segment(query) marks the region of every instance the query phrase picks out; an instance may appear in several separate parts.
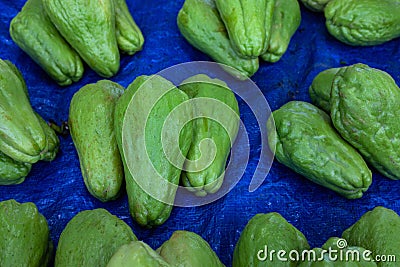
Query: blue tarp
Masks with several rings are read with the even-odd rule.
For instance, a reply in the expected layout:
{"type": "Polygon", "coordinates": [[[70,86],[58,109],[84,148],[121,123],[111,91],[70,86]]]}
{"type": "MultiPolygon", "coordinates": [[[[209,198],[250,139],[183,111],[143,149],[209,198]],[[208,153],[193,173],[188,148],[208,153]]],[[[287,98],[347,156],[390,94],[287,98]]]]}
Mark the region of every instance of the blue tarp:
{"type": "MultiPolygon", "coordinates": [[[[196,232],[209,242],[225,265],[230,266],[235,245],[246,222],[257,213],[278,212],[304,233],[312,247],[322,245],[330,236],[338,236],[364,213],[379,205],[393,209],[400,214],[400,183],[386,178],[373,170],[373,184],[362,199],[348,200],[311,182],[275,161],[268,175],[260,188],[251,194],[247,189],[258,161],[261,141],[259,128],[248,106],[240,100],[241,117],[248,131],[250,143],[250,160],[244,176],[232,191],[224,197],[209,205],[192,208],[174,208],[168,221],[163,225],[153,229],[143,229],[133,222],[129,214],[126,193],[117,200],[107,203],[102,203],[90,195],[84,185],[75,148],[70,137],[61,137],[61,151],[53,163],[41,162],[34,165],[31,173],[22,185],[0,187],[0,201],[13,198],[20,202],[34,202],[49,222],[52,240],[57,245],[60,234],[70,219],[80,211],[97,208],[105,208],[129,224],[139,239],[156,248],[169,238],[173,231],[183,229],[196,232]]],[[[302,23],[294,36],[287,52],[280,61],[274,64],[262,63],[258,72],[252,78],[262,91],[273,111],[290,100],[310,101],[308,89],[313,78],[322,70],[360,62],[389,72],[400,85],[400,39],[372,47],[351,47],[341,43],[328,34],[323,14],[312,13],[302,6],[302,23]]],[[[145,37],[145,45],[143,51],[133,56],[122,55],[120,72],[111,79],[125,87],[141,74],[150,75],[179,63],[201,60],[210,60],[207,56],[191,47],[180,34],[176,24],[176,16],[184,0],[170,1],[152,0],[148,1],[128,0],[128,5],[145,37]]],[[[47,120],[52,119],[59,123],[68,119],[69,103],[74,93],[84,85],[102,79],[87,67],[82,81],[67,87],[60,87],[12,41],[8,31],[10,21],[23,6],[24,0],[0,0],[0,58],[12,61],[22,72],[27,84],[33,108],[47,120]]]]}

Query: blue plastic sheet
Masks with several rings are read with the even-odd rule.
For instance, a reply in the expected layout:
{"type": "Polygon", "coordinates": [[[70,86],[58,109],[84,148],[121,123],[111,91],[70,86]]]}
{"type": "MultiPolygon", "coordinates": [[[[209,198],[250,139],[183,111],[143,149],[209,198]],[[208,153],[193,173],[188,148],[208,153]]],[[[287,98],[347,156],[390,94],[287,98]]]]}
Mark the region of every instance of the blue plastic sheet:
{"type": "MultiPolygon", "coordinates": [[[[0,201],[13,198],[20,202],[33,201],[48,220],[53,241],[57,245],[60,234],[70,219],[80,211],[97,208],[105,208],[128,223],[139,238],[156,248],[169,238],[173,231],[182,229],[196,232],[209,242],[225,265],[230,266],[235,245],[246,222],[257,213],[278,212],[303,232],[312,247],[322,245],[330,236],[338,236],[364,213],[379,205],[393,209],[400,214],[400,182],[390,180],[374,171],[372,185],[363,198],[356,200],[348,200],[307,180],[276,161],[261,187],[257,191],[250,193],[248,187],[259,158],[261,139],[255,118],[244,102],[240,101],[241,118],[245,122],[251,145],[250,160],[244,176],[234,189],[224,197],[209,205],[192,208],[174,208],[168,221],[162,226],[152,229],[140,228],[130,217],[125,193],[116,201],[103,203],[91,196],[85,188],[80,171],[77,154],[70,137],[61,137],[61,151],[53,163],[41,162],[34,165],[32,171],[24,183],[16,186],[0,186],[0,201]]],[[[351,47],[341,43],[329,35],[325,27],[323,14],[310,12],[302,6],[302,22],[286,53],[280,61],[274,64],[262,63],[259,71],[253,77],[254,82],[258,85],[274,110],[290,100],[300,100],[309,101],[308,88],[313,78],[322,70],[360,62],[389,72],[400,85],[400,39],[372,47],[351,47]]],[[[128,5],[145,37],[144,51],[132,56],[122,55],[120,71],[112,80],[126,86],[138,76],[153,74],[178,63],[201,60],[210,60],[207,56],[191,47],[180,34],[176,24],[176,16],[184,0],[170,1],[152,0],[148,1],[128,0],[128,5]]],[[[9,23],[24,4],[23,0],[0,0],[0,58],[10,60],[21,70],[26,80],[33,108],[47,120],[52,119],[59,123],[68,119],[69,103],[74,93],[85,84],[95,82],[101,78],[88,68],[80,82],[67,87],[60,87],[14,43],[8,32],[9,23]]]]}

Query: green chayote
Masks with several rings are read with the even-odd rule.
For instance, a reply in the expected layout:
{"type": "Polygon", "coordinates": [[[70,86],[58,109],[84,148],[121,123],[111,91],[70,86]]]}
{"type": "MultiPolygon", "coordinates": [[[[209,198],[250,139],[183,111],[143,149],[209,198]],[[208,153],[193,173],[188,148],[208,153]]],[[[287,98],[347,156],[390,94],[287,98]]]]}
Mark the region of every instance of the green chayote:
{"type": "Polygon", "coordinates": [[[331,1],[334,1],[332,0],[301,0],[301,1],[304,5],[305,6],[312,11],[317,12],[323,12],[327,4],[331,1]]]}
{"type": "MultiPolygon", "coordinates": [[[[243,58],[238,55],[233,48],[229,39],[226,29],[213,0],[186,0],[182,8],[179,12],[177,19],[178,26],[181,33],[190,44],[199,50],[208,55],[215,61],[229,66],[239,71],[239,73],[232,73],[239,78],[244,79],[250,77],[258,70],[259,66],[258,58],[248,59],[243,58]]],[[[233,71],[228,69],[231,73],[233,71]]]]}
{"type": "Polygon", "coordinates": [[[400,179],[400,122],[398,118],[400,117],[400,90],[391,76],[386,72],[369,67],[363,64],[356,64],[351,66],[341,68],[335,76],[333,81],[331,95],[331,116],[333,124],[342,137],[346,140],[362,154],[365,160],[383,174],[388,177],[395,180],[400,179]]]}
{"type": "Polygon", "coordinates": [[[16,161],[4,154],[4,153],[0,152],[0,185],[5,185],[18,184],[22,183],[25,179],[25,178],[29,173],[31,169],[32,164],[28,163],[20,162],[16,161]]]}
{"type": "Polygon", "coordinates": [[[176,267],[200,267],[204,266],[211,267],[223,267],[226,265],[223,265],[216,254],[212,249],[208,243],[200,236],[192,232],[186,231],[175,231],[172,235],[170,239],[163,243],[157,250],[157,251],[171,266],[176,267]]]}
{"type": "Polygon", "coordinates": [[[326,19],[326,26],[330,34],[342,42],[351,45],[360,46],[377,45],[398,37],[400,37],[400,1],[392,0],[333,0],[328,3],[324,11],[326,19]]]}
{"type": "Polygon", "coordinates": [[[350,199],[360,198],[369,187],[372,181],[372,176],[371,172],[361,156],[355,149],[342,139],[332,126],[329,116],[324,112],[311,104],[299,101],[292,101],[282,106],[279,110],[274,111],[267,124],[268,136],[268,141],[272,151],[275,147],[275,156],[279,162],[285,165],[314,182],[330,189],[350,199]]]}
{"type": "Polygon", "coordinates": [[[46,150],[42,153],[41,158],[41,160],[46,161],[50,161],[54,160],[59,150],[59,148],[60,142],[58,137],[55,132],[40,115],[36,113],[36,117],[37,117],[42,128],[46,136],[47,146],[46,145],[46,150]]]}
{"type": "Polygon", "coordinates": [[[323,71],[318,74],[314,79],[309,89],[309,94],[313,104],[320,108],[329,114],[331,109],[330,106],[331,91],[333,80],[335,76],[339,70],[339,68],[332,68],[323,71]]]}

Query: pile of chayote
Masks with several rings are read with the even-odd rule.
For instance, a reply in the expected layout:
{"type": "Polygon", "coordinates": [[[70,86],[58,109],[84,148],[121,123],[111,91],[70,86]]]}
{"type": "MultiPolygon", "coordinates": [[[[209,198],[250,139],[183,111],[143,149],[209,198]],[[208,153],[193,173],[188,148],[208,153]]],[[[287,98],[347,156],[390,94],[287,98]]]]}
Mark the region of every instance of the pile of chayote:
{"type": "Polygon", "coordinates": [[[131,55],[141,50],[144,42],[143,35],[133,19],[124,0],[81,1],[43,0],[28,0],[20,12],[10,23],[10,34],[15,43],[37,63],[60,85],[68,85],[81,79],[84,71],[82,60],[99,75],[105,77],[111,77],[119,71],[120,57],[119,51],[131,55]]]}
{"type": "Polygon", "coordinates": [[[230,66],[237,77],[242,78],[250,77],[259,69],[259,58],[269,62],[277,62],[287,50],[290,40],[300,24],[301,18],[300,8],[297,0],[200,0],[186,0],[178,15],[177,24],[184,38],[193,46],[208,55],[217,62],[230,66]]]}

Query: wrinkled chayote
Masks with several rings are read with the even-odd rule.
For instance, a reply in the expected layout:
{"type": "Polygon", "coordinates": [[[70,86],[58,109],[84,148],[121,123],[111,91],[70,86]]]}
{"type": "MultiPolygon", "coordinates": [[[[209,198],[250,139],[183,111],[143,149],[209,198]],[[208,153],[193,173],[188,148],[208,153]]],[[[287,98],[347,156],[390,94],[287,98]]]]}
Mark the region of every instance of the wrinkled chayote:
{"type": "Polygon", "coordinates": [[[104,77],[110,77],[117,73],[119,69],[120,59],[116,36],[115,23],[115,17],[114,0],[108,0],[96,1],[78,0],[42,0],[46,11],[49,17],[60,33],[77,52],[81,57],[95,72],[104,77]]]}
{"type": "Polygon", "coordinates": [[[114,253],[106,267],[131,267],[135,266],[146,267],[170,267],[170,265],[155,251],[149,246],[145,243],[141,241],[133,241],[130,243],[122,246],[114,253]]]}
{"type": "Polygon", "coordinates": [[[169,115],[176,107],[189,99],[185,93],[177,88],[171,82],[157,75],[152,76],[140,76],[133,81],[117,102],[115,113],[115,131],[119,148],[124,166],[126,186],[131,216],[141,225],[150,227],[164,223],[170,215],[185,158],[190,147],[193,133],[191,120],[193,111],[191,105],[184,104],[171,115],[169,115]],[[171,119],[166,127],[167,118],[171,119]]]}
{"type": "Polygon", "coordinates": [[[41,156],[41,160],[46,161],[50,161],[54,160],[59,150],[59,148],[60,142],[58,137],[55,132],[39,114],[35,113],[44,132],[46,136],[46,141],[47,143],[46,148],[44,152],[41,156]]]}
{"type": "Polygon", "coordinates": [[[400,36],[400,1],[394,0],[333,0],[327,4],[324,11],[326,19],[326,26],[330,34],[342,42],[350,45],[361,46],[377,45],[391,40],[400,36]]]}
{"type": "Polygon", "coordinates": [[[300,267],[377,267],[376,263],[370,260],[365,258],[369,252],[365,249],[361,247],[353,246],[346,246],[347,240],[336,237],[332,237],[320,248],[314,248],[307,256],[302,263],[297,266],[300,267]]]}
{"type": "Polygon", "coordinates": [[[300,231],[287,221],[279,213],[273,212],[266,214],[257,214],[250,220],[244,229],[235,247],[233,258],[233,267],[243,267],[252,266],[256,267],[267,266],[285,266],[292,267],[297,266],[297,262],[289,260],[287,261],[279,261],[275,258],[273,262],[268,259],[271,250],[282,250],[287,252],[292,251],[298,251],[301,255],[301,251],[309,249],[309,245],[305,237],[300,231]],[[266,257],[265,261],[261,260],[266,257]]]}
{"type": "Polygon", "coordinates": [[[215,0],[217,8],[226,27],[232,46],[238,54],[244,57],[249,57],[256,58],[267,51],[274,16],[275,0],[215,0]]]}
{"type": "Polygon", "coordinates": [[[309,94],[313,104],[320,108],[329,114],[331,109],[330,106],[331,91],[333,80],[335,76],[339,70],[339,68],[332,68],[323,71],[318,74],[314,79],[309,89],[309,94]]]}
{"type": "Polygon", "coordinates": [[[5,185],[18,184],[22,183],[25,179],[25,178],[29,173],[31,169],[32,164],[28,163],[20,162],[16,161],[4,154],[4,153],[0,152],[0,185],[5,185]]]}
{"type": "Polygon", "coordinates": [[[122,183],[124,179],[123,166],[117,144],[114,128],[114,112],[116,103],[119,98],[124,92],[124,88],[116,83],[106,80],[102,80],[94,84],[88,84],[83,87],[73,96],[70,106],[69,123],[71,136],[78,153],[82,174],[86,187],[93,196],[103,201],[107,201],[115,199],[119,194],[122,183]]]}
{"type": "Polygon", "coordinates": [[[144,42],[144,38],[141,31],[132,17],[131,13],[130,13],[125,0],[113,0],[115,8],[115,19],[116,33],[117,43],[119,48],[122,52],[127,54],[132,55],[141,50],[143,46],[144,42]]]}
{"type": "Polygon", "coordinates": [[[157,251],[171,266],[176,267],[200,267],[204,266],[211,267],[223,267],[226,265],[223,265],[216,254],[212,249],[208,243],[200,236],[192,232],[186,231],[175,231],[172,235],[170,239],[163,243],[157,250],[157,251]]]}
{"type": "Polygon", "coordinates": [[[388,177],[395,180],[400,179],[400,119],[400,90],[391,76],[386,72],[369,67],[363,64],[356,64],[347,67],[341,68],[335,76],[333,81],[331,95],[331,117],[335,127],[342,137],[346,140],[362,154],[365,160],[383,174],[388,177]]]}
{"type": "Polygon", "coordinates": [[[301,20],[301,15],[300,8],[299,4],[297,0],[275,0],[275,5],[270,36],[268,43],[268,47],[265,53],[261,54],[261,58],[266,61],[271,62],[277,62],[283,55],[286,51],[289,45],[291,38],[299,27],[301,20]]]}
{"type": "Polygon", "coordinates": [[[181,33],[190,44],[199,50],[208,55],[215,61],[229,66],[239,71],[239,73],[234,73],[238,78],[243,79],[250,77],[258,70],[259,66],[258,58],[246,59],[239,56],[235,51],[231,44],[223,22],[221,19],[217,9],[213,0],[186,0],[182,8],[179,12],[177,19],[177,23],[181,33]]]}
{"type": "Polygon", "coordinates": [[[371,172],[361,156],[355,149],[342,139],[332,126],[330,118],[326,113],[309,103],[298,101],[291,101],[274,112],[268,121],[267,125],[269,145],[271,149],[275,148],[275,156],[279,162],[285,165],[314,182],[330,189],[349,199],[360,198],[369,187],[372,181],[372,176],[371,172]]]}
{"type": "Polygon", "coordinates": [[[59,33],[50,20],[43,7],[42,0],[28,0],[25,4],[22,9],[13,19],[10,24],[10,34],[15,43],[49,74],[51,78],[61,85],[65,86],[77,81],[82,77],[84,69],[82,62],[78,54],[70,46],[59,33]]]}
{"type": "Polygon", "coordinates": [[[0,234],[1,238],[0,247],[0,266],[5,267],[14,267],[18,266],[35,267],[48,267],[53,256],[53,244],[50,238],[49,230],[47,222],[44,216],[40,214],[35,204],[30,202],[26,203],[18,203],[13,199],[0,202],[0,234]]]}
{"type": "Polygon", "coordinates": [[[193,140],[185,164],[185,171],[182,172],[181,178],[184,185],[190,190],[201,196],[211,193],[217,192],[223,183],[227,158],[237,134],[239,126],[239,109],[237,101],[234,94],[223,81],[216,79],[212,79],[205,75],[196,75],[182,82],[179,88],[185,92],[192,100],[195,120],[193,122],[193,140]]]}
{"type": "Polygon", "coordinates": [[[104,209],[95,209],[80,212],[74,217],[69,222],[61,234],[59,241],[55,259],[55,267],[69,267],[73,266],[88,267],[105,267],[119,247],[132,241],[137,240],[130,227],[124,222],[104,209]]]}
{"type": "Polygon", "coordinates": [[[301,1],[304,5],[305,6],[312,11],[317,12],[323,12],[326,6],[331,0],[301,0],[301,1]]]}
{"type": "Polygon", "coordinates": [[[392,210],[379,206],[364,214],[356,223],[342,233],[343,238],[347,240],[351,246],[359,246],[369,250],[373,253],[371,257],[374,260],[377,255],[394,256],[396,261],[390,260],[392,261],[380,262],[376,263],[380,267],[395,267],[399,266],[400,258],[400,216],[392,210]]]}

